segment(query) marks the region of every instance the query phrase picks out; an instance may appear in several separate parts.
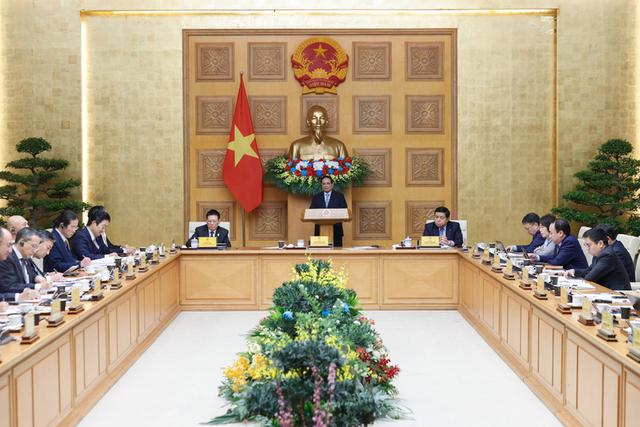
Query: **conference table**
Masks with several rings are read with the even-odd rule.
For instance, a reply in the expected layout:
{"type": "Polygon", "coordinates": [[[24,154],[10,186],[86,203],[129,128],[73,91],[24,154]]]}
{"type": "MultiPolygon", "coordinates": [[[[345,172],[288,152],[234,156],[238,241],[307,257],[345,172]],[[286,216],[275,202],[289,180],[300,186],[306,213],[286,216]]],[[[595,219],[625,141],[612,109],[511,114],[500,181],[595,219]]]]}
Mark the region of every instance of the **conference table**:
{"type": "MultiPolygon", "coordinates": [[[[552,294],[548,300],[535,299],[532,291],[523,290],[467,253],[458,250],[334,249],[296,250],[245,248],[221,250],[184,250],[168,256],[134,279],[124,281],[122,289],[105,291],[103,300],[84,303],[84,312],[65,315],[65,324],[50,329],[43,320],[38,327],[40,338],[32,344],[20,344],[16,341],[0,347],[0,427],[75,425],[135,361],[181,310],[263,310],[269,308],[273,290],[290,278],[293,265],[312,257],[332,260],[335,268],[344,269],[348,277],[348,286],[358,291],[364,310],[457,309],[484,339],[562,422],[569,425],[612,426],[640,426],[640,364],[627,357],[628,345],[619,331],[617,342],[606,342],[597,336],[597,326],[585,326],[577,321],[578,313],[562,314],[556,311],[557,300],[552,294]]],[[[595,293],[609,291],[596,285],[595,293]]]]}

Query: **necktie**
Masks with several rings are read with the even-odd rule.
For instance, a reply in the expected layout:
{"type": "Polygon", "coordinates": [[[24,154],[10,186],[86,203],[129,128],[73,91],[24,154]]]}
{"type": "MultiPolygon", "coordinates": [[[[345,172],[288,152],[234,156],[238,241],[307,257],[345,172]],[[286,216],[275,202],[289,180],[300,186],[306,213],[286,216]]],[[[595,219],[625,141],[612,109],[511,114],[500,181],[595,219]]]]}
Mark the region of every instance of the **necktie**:
{"type": "Polygon", "coordinates": [[[210,230],[209,231],[209,237],[214,237],[214,232],[210,230]]]}
{"type": "Polygon", "coordinates": [[[560,246],[561,245],[556,245],[554,251],[554,256],[557,256],[559,252],[560,246]]]}
{"type": "Polygon", "coordinates": [[[67,239],[64,240],[66,248],[70,251],[70,247],[69,242],[67,239]]]}
{"type": "Polygon", "coordinates": [[[325,207],[328,208],[330,196],[330,193],[326,193],[326,191],[324,195],[325,201],[325,207]]]}
{"type": "Polygon", "coordinates": [[[440,228],[439,229],[439,237],[445,237],[446,235],[446,231],[444,227],[440,228]]]}
{"type": "Polygon", "coordinates": [[[28,259],[22,258],[21,261],[25,283],[29,283],[29,277],[27,265],[28,265],[28,259]]]}

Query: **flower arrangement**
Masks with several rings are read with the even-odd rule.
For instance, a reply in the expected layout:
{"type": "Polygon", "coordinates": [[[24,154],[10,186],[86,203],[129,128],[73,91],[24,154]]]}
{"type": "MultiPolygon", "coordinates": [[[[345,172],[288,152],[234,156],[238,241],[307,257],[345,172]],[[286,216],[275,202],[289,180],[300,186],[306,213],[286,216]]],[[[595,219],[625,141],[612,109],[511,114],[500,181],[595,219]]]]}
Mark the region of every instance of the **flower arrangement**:
{"type": "Polygon", "coordinates": [[[366,162],[358,157],[349,157],[332,160],[319,159],[314,161],[288,158],[284,156],[278,156],[268,161],[265,168],[265,178],[281,189],[294,194],[313,195],[322,191],[319,178],[325,175],[333,176],[335,190],[342,191],[350,186],[361,186],[371,171],[366,162]]]}
{"type": "Polygon", "coordinates": [[[218,393],[230,404],[227,413],[211,420],[208,424],[221,424],[251,421],[264,426],[354,426],[369,425],[378,419],[399,419],[407,416],[408,411],[399,405],[396,398],[397,392],[392,382],[399,372],[399,368],[391,363],[386,349],[374,327],[374,322],[361,314],[356,292],[346,288],[347,278],[344,271],[334,272],[330,261],[308,259],[306,263],[294,266],[292,280],[286,282],[273,293],[273,306],[269,313],[247,337],[248,348],[224,371],[224,378],[218,393]]]}

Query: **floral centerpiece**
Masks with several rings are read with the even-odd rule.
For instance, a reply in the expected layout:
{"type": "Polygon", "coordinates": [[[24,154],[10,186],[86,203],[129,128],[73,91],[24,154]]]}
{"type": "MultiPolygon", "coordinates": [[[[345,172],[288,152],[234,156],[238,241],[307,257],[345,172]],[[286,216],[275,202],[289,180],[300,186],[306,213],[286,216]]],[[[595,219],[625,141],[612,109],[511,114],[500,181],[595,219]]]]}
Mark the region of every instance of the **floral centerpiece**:
{"type": "Polygon", "coordinates": [[[351,186],[361,186],[371,171],[365,161],[358,157],[338,158],[334,160],[321,159],[317,160],[310,160],[292,159],[285,156],[277,156],[266,163],[265,178],[283,190],[294,194],[313,195],[322,191],[319,178],[325,175],[333,176],[335,190],[342,191],[351,186]]]}
{"type": "Polygon", "coordinates": [[[224,379],[218,392],[230,404],[227,413],[211,420],[209,424],[219,424],[252,421],[265,426],[352,426],[369,425],[378,419],[398,419],[406,416],[409,412],[398,404],[393,381],[400,369],[392,364],[381,339],[373,327],[374,321],[361,315],[356,292],[346,288],[346,277],[343,271],[335,273],[329,261],[309,259],[307,263],[294,266],[294,278],[274,291],[271,313],[249,334],[247,351],[238,354],[237,360],[224,370],[224,379]]]}

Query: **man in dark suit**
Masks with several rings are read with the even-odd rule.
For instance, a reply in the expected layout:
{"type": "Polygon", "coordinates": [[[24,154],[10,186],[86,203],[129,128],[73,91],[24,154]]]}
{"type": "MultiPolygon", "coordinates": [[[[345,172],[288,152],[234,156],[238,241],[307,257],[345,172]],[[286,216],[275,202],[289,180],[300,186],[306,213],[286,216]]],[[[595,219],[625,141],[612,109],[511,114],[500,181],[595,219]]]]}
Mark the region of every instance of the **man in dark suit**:
{"type": "MultiPolygon", "coordinates": [[[[310,206],[311,209],[321,209],[325,208],[330,209],[346,209],[348,206],[345,198],[342,193],[333,190],[334,185],[332,176],[326,175],[321,178],[321,183],[323,191],[313,196],[310,206]]],[[[344,231],[342,223],[333,224],[333,243],[334,247],[342,247],[344,231]]],[[[318,236],[320,233],[320,227],[317,223],[314,228],[314,235],[318,236]]]]}
{"type": "Polygon", "coordinates": [[[206,224],[197,227],[192,235],[185,244],[187,247],[191,247],[191,241],[193,238],[208,237],[216,237],[217,246],[225,245],[227,247],[231,247],[231,243],[229,237],[229,231],[219,225],[220,221],[220,214],[216,209],[211,209],[206,214],[206,224]]]}
{"type": "Polygon", "coordinates": [[[109,214],[105,211],[95,211],[88,216],[88,221],[87,225],[75,234],[71,242],[72,249],[77,259],[89,258],[93,260],[102,258],[106,255],[98,242],[104,232],[106,227],[110,220],[109,214]]]}
{"type": "Polygon", "coordinates": [[[616,254],[612,246],[609,245],[607,236],[604,230],[596,227],[591,229],[585,233],[585,243],[590,254],[594,257],[591,265],[587,268],[581,268],[571,269],[566,272],[564,276],[571,277],[582,277],[586,280],[594,282],[613,290],[631,290],[629,278],[622,263],[616,254]]]}
{"type": "Polygon", "coordinates": [[[74,266],[85,267],[91,264],[91,259],[86,257],[80,260],[78,260],[71,250],[69,239],[77,232],[79,220],[75,213],[66,209],[54,220],[53,227],[53,235],[54,243],[49,253],[44,259],[44,272],[63,272],[74,266]]]}
{"type": "Polygon", "coordinates": [[[540,219],[539,215],[533,212],[530,212],[523,217],[522,224],[524,228],[532,237],[532,241],[527,245],[513,245],[508,249],[515,252],[521,252],[525,251],[528,253],[532,253],[539,247],[545,243],[545,238],[541,236],[540,227],[540,219]]]}
{"type": "MultiPolygon", "coordinates": [[[[136,248],[126,245],[122,246],[113,244],[107,237],[104,231],[100,237],[96,240],[103,254],[112,254],[114,253],[123,256],[134,253],[136,248]]],[[[97,214],[98,211],[102,211],[106,212],[106,209],[101,205],[95,205],[89,209],[88,216],[91,217],[97,214]]],[[[107,213],[106,217],[109,218],[105,226],[105,230],[110,223],[110,215],[107,213]]]]}
{"type": "Polygon", "coordinates": [[[604,230],[608,240],[608,245],[612,247],[613,250],[620,260],[625,268],[630,281],[631,282],[635,282],[635,266],[630,254],[622,242],[616,240],[618,234],[614,227],[607,224],[599,224],[595,227],[604,230]]]}
{"type": "Polygon", "coordinates": [[[463,235],[459,223],[449,220],[450,216],[450,212],[448,208],[442,206],[435,208],[434,221],[426,224],[423,232],[423,236],[439,236],[441,246],[456,247],[461,247],[463,243],[463,235]]]}
{"type": "Polygon", "coordinates": [[[570,225],[565,219],[558,219],[550,225],[550,237],[556,245],[553,255],[545,255],[529,254],[529,258],[533,261],[540,261],[555,266],[562,266],[565,270],[587,268],[588,264],[578,241],[575,237],[571,235],[571,230],[570,225]]]}
{"type": "Polygon", "coordinates": [[[43,277],[38,275],[30,259],[38,248],[40,242],[40,238],[36,230],[27,227],[22,229],[17,233],[15,243],[6,260],[0,262],[0,293],[5,300],[23,299],[23,297],[37,299],[39,295],[38,289],[49,289],[51,286],[43,277]],[[36,292],[27,291],[27,289],[36,290],[36,292]]]}

